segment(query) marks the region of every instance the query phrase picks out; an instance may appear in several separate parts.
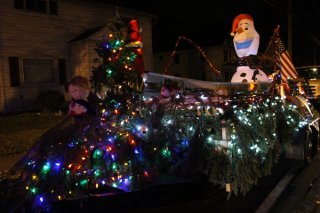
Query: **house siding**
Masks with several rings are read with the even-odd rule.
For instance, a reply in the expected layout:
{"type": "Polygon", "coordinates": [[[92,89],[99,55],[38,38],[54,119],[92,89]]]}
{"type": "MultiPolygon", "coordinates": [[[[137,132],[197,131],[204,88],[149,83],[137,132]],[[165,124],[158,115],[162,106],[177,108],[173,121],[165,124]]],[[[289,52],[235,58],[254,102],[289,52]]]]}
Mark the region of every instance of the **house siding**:
{"type": "MultiPolygon", "coordinates": [[[[4,112],[24,110],[30,109],[34,107],[33,103],[39,93],[48,90],[55,90],[64,93],[64,87],[59,85],[58,76],[58,68],[56,75],[57,83],[50,85],[24,85],[22,68],[20,72],[21,85],[18,87],[11,87],[10,82],[9,64],[8,57],[31,58],[41,58],[66,59],[67,81],[75,74],[81,74],[87,76],[91,75],[91,61],[92,45],[90,48],[86,42],[83,45],[75,44],[70,41],[85,31],[98,26],[106,25],[116,11],[116,6],[100,3],[96,3],[88,1],[78,1],[70,0],[58,1],[58,15],[51,15],[23,10],[14,9],[14,1],[0,0],[0,44],[1,50],[0,85],[0,112],[4,112]],[[71,55],[72,49],[76,46],[80,52],[87,50],[87,53],[83,53],[83,58],[77,58],[78,62],[81,61],[80,66],[76,69],[72,69],[75,62],[71,55]]],[[[119,8],[119,12],[120,16],[133,17],[138,17],[143,30],[142,35],[144,46],[144,60],[146,70],[153,70],[152,51],[152,15],[142,13],[123,8],[119,8]]]]}

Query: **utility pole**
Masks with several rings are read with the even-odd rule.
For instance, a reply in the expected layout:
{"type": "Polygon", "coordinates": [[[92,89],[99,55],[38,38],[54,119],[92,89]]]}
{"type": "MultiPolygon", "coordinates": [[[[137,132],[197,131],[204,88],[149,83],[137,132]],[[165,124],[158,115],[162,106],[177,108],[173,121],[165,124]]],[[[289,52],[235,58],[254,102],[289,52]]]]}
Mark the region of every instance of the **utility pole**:
{"type": "Polygon", "coordinates": [[[291,57],[292,58],[293,58],[292,51],[292,0],[288,0],[288,51],[291,57]]]}

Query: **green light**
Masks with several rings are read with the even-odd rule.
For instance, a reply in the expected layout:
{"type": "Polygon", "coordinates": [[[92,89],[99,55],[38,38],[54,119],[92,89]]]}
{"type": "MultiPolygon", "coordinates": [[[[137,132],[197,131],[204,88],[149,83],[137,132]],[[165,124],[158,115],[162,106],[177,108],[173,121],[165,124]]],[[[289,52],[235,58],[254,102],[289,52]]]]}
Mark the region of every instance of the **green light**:
{"type": "Polygon", "coordinates": [[[207,139],[207,143],[212,144],[213,144],[213,140],[212,136],[209,136],[207,139]]]}
{"type": "Polygon", "coordinates": [[[86,179],[80,181],[80,185],[83,186],[88,184],[88,180],[86,179]]]}
{"type": "Polygon", "coordinates": [[[110,77],[113,71],[109,68],[107,70],[107,76],[110,77]]]}
{"type": "Polygon", "coordinates": [[[116,163],[113,163],[112,165],[112,169],[115,170],[117,169],[117,167],[116,163]]]}
{"type": "Polygon", "coordinates": [[[162,151],[162,155],[165,157],[169,158],[171,156],[171,152],[167,149],[163,149],[162,151]]]}
{"type": "Polygon", "coordinates": [[[103,153],[101,150],[97,149],[96,149],[93,154],[93,158],[95,159],[100,158],[102,157],[103,153]]]}
{"type": "Polygon", "coordinates": [[[95,177],[99,177],[101,175],[101,171],[97,169],[94,173],[95,177]]]}
{"type": "Polygon", "coordinates": [[[44,174],[48,173],[51,167],[50,164],[50,162],[47,162],[42,168],[42,173],[46,173],[44,174]]]}
{"type": "Polygon", "coordinates": [[[30,190],[32,194],[36,194],[37,192],[37,188],[33,187],[35,188],[31,188],[31,190],[30,190]]]}

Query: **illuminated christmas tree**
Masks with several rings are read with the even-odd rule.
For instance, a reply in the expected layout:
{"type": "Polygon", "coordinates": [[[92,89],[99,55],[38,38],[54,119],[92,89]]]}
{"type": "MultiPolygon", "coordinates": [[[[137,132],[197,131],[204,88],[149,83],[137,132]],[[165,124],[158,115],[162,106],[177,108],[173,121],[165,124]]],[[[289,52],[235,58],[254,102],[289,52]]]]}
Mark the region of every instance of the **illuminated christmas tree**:
{"type": "Polygon", "coordinates": [[[142,118],[143,101],[142,92],[143,84],[141,75],[144,70],[142,58],[142,45],[137,18],[129,21],[127,33],[123,33],[124,23],[117,14],[108,26],[109,32],[97,46],[97,50],[101,63],[92,70],[93,74],[91,80],[94,92],[101,97],[94,105],[96,109],[94,115],[82,114],[75,119],[70,118],[48,132],[44,136],[20,162],[13,170],[22,177],[23,186],[26,190],[26,198],[32,202],[34,207],[47,211],[53,203],[62,200],[87,198],[90,194],[109,193],[115,193],[138,190],[147,185],[153,177],[150,168],[150,163],[145,159],[144,152],[146,144],[143,138],[147,131],[142,118]]]}

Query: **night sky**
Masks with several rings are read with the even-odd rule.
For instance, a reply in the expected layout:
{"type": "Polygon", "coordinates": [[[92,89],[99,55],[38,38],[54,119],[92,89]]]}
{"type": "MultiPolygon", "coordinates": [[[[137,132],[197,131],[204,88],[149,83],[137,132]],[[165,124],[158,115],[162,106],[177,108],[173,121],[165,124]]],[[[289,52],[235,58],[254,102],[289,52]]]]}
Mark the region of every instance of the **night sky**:
{"type": "MultiPolygon", "coordinates": [[[[230,38],[230,34],[233,18],[242,13],[250,14],[254,20],[256,29],[260,35],[260,44],[259,51],[264,51],[277,25],[280,25],[280,36],[287,46],[288,30],[288,14],[288,0],[257,0],[251,1],[229,0],[217,1],[203,0],[178,2],[171,0],[154,1],[146,0],[133,1],[127,0],[98,0],[105,2],[128,8],[137,10],[155,15],[157,19],[153,27],[153,46],[154,52],[173,50],[175,44],[179,36],[185,36],[201,47],[221,44],[226,38],[230,38]]],[[[292,0],[293,24],[292,32],[293,42],[293,57],[301,64],[320,63],[320,0],[292,0]]],[[[182,45],[187,46],[188,44],[182,45]]]]}

